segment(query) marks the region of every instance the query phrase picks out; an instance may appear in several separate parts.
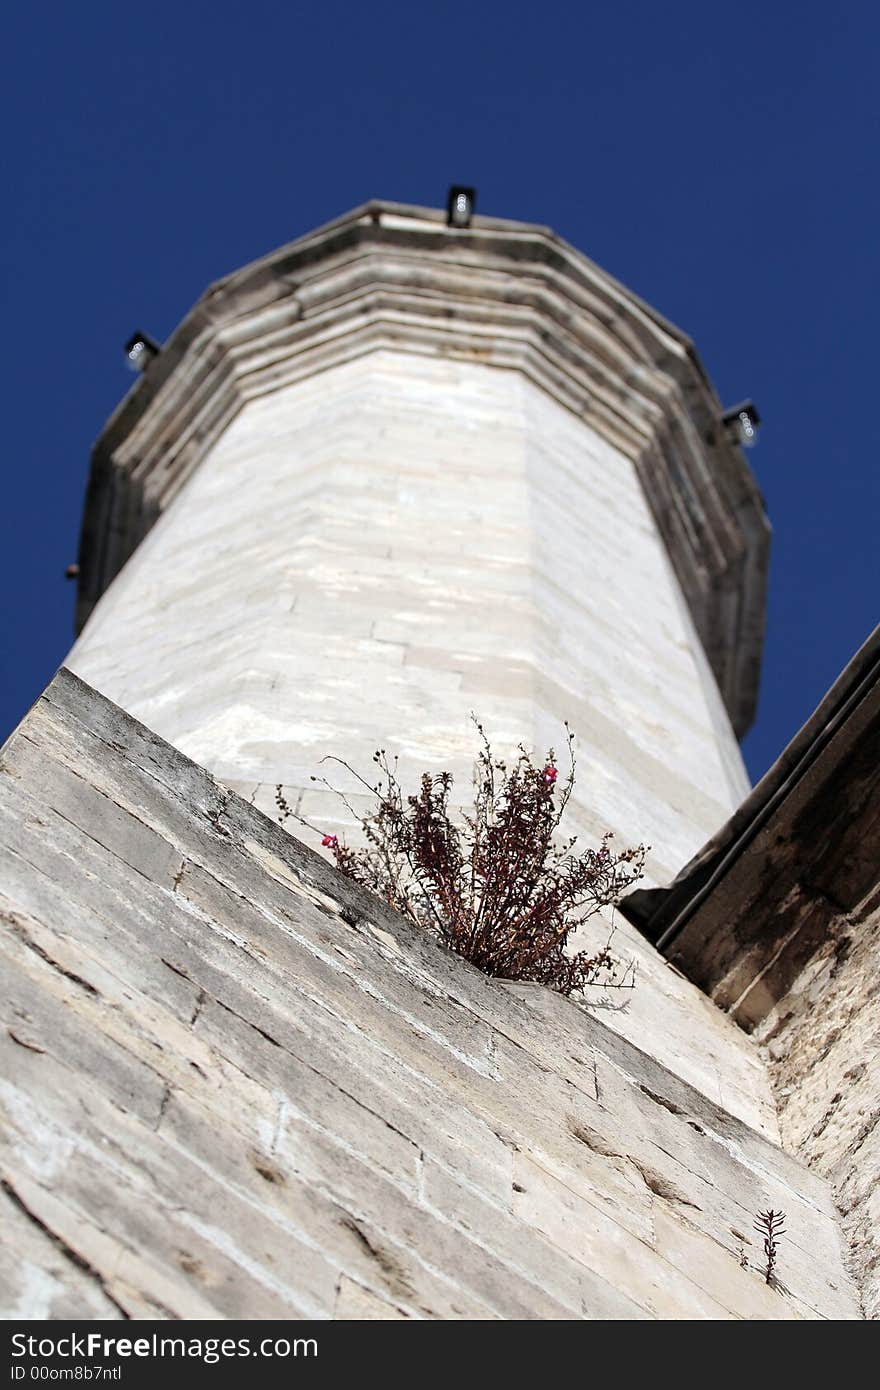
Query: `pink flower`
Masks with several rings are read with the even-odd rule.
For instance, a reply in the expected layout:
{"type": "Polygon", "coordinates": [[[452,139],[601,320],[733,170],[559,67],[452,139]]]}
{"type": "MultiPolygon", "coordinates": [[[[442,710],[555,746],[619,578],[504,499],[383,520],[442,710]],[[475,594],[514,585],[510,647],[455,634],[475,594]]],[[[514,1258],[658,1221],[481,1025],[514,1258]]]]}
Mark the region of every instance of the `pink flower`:
{"type": "Polygon", "coordinates": [[[558,770],[553,766],[548,764],[543,770],[543,775],[544,781],[550,785],[554,784],[556,782],[558,775],[558,770]]]}
{"type": "Polygon", "coordinates": [[[322,846],[325,847],[335,849],[338,842],[337,836],[334,834],[325,834],[322,839],[322,846]]]}

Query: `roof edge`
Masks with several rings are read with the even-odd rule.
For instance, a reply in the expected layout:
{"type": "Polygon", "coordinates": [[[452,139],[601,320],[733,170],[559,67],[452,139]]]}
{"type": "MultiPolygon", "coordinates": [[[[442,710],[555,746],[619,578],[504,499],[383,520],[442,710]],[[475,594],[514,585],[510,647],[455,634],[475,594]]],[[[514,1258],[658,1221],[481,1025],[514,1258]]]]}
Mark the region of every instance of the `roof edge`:
{"type": "Polygon", "coordinates": [[[748,850],[755,838],[799,787],[827,746],[880,682],[880,624],[854,655],[813,713],[731,817],[666,888],[637,890],[622,900],[619,907],[625,917],[668,956],[690,922],[748,850]]]}

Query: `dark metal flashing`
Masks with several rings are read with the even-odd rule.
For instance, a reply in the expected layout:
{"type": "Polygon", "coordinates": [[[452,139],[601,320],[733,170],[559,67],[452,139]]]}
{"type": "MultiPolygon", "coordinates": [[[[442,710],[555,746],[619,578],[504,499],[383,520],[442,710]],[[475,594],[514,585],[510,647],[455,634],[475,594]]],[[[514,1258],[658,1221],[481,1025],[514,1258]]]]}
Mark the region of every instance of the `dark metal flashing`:
{"type": "Polygon", "coordinates": [[[880,686],[880,630],[878,626],[853,658],[807,722],[730,819],[666,888],[635,891],[619,905],[625,917],[666,954],[672,955],[675,944],[703,907],[711,908],[712,898],[728,875],[742,860],[762,830],[774,821],[848,721],[853,721],[873,692],[880,686]]]}

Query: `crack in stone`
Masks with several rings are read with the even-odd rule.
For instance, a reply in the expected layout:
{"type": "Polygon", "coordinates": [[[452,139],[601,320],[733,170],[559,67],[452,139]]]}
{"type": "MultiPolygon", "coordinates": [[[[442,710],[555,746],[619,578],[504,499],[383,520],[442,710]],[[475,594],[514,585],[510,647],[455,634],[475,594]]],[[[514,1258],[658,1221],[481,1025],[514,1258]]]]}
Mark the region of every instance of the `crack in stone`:
{"type": "MultiPolygon", "coordinates": [[[[273,1046],[285,1050],[276,1038],[249,1019],[243,1016],[219,999],[215,998],[215,1002],[226,1012],[230,1013],[234,1017],[238,1019],[256,1032],[273,1046]]],[[[202,1001],[204,1001],[205,993],[206,992],[202,991],[202,1001]]]]}
{"type": "Polygon", "coordinates": [[[378,1265],[388,1284],[390,1291],[406,1298],[413,1298],[413,1289],[404,1271],[398,1261],[387,1251],[369,1237],[355,1218],[350,1213],[344,1213],[340,1218],[339,1224],[353,1235],[360,1246],[378,1265]]]}
{"type": "Polygon", "coordinates": [[[20,940],[24,946],[53,968],[58,973],[96,998],[100,997],[100,991],[87,980],[63,966],[32,938],[17,915],[3,912],[0,916],[9,923],[13,932],[20,940]]]}
{"type": "Polygon", "coordinates": [[[652,1169],[630,1155],[629,1161],[639,1174],[650,1191],[657,1196],[678,1206],[690,1207],[696,1210],[701,1210],[698,1204],[687,1198],[683,1192],[661,1174],[652,1169]]]}
{"type": "Polygon", "coordinates": [[[161,1126],[163,1118],[171,1097],[172,1091],[171,1085],[166,1085],[164,1089],[156,1121],[155,1128],[157,1131],[161,1126]]]}
{"type": "Polygon", "coordinates": [[[191,977],[185,969],[174,964],[170,961],[163,957],[160,957],[160,961],[175,974],[191,983],[192,981],[191,977]]]}
{"type": "Polygon", "coordinates": [[[26,1040],[18,1036],[11,1028],[7,1027],[7,1033],[11,1040],[19,1046],[36,1054],[45,1055],[45,1049],[32,1042],[26,1040]]]}
{"type": "Polygon", "coordinates": [[[683,1110],[673,1102],[649,1089],[645,1084],[639,1083],[639,1090],[653,1101],[674,1115],[681,1116],[685,1114],[683,1110]]]}
{"type": "Polygon", "coordinates": [[[6,1178],[0,1178],[0,1187],[23,1215],[47,1237],[62,1255],[96,1282],[107,1299],[117,1310],[123,1319],[130,1320],[131,1315],[109,1290],[106,1279],[99,1270],[56,1232],[51,1229],[35,1212],[31,1210],[6,1178]]]}
{"type": "Polygon", "coordinates": [[[209,809],[207,813],[207,820],[217,834],[224,838],[228,839],[232,836],[230,830],[220,823],[228,808],[232,793],[227,789],[217,786],[220,798],[220,804],[209,809]]]}

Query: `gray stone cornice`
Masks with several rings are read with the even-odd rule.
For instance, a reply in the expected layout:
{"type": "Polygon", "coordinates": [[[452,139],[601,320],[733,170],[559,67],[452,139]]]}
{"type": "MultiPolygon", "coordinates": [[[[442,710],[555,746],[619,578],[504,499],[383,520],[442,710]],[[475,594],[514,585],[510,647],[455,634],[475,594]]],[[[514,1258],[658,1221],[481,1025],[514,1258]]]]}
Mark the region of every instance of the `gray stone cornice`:
{"type": "Polygon", "coordinates": [[[244,402],[379,348],[441,356],[518,370],[633,459],[736,730],[745,733],[754,715],[761,655],[769,530],[760,493],[740,450],[728,444],[720,425],[720,405],[689,339],[598,267],[545,228],[478,216],[468,230],[449,229],[437,211],[374,201],[219,281],[207,290],[111,417],[94,448],[81,540],[78,628],[146,533],[244,402]]]}

